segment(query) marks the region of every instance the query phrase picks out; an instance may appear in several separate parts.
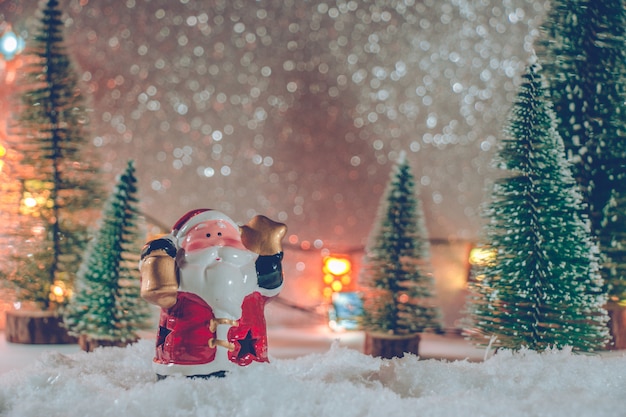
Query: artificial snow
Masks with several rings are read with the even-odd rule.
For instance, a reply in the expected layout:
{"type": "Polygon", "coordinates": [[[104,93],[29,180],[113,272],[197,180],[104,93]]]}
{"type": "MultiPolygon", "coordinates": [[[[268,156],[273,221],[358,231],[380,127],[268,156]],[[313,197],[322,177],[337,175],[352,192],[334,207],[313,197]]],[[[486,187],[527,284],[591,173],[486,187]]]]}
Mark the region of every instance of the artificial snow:
{"type": "Polygon", "coordinates": [[[386,360],[365,355],[358,350],[333,344],[326,351],[289,359],[272,358],[269,364],[239,369],[224,378],[194,379],[175,377],[157,381],[151,367],[154,340],[142,340],[127,348],[100,348],[91,353],[45,353],[32,365],[0,374],[0,416],[9,417],[160,416],[274,416],[521,416],[618,416],[626,413],[626,358],[620,353],[597,356],[574,354],[567,350],[541,353],[500,351],[483,362],[463,360],[448,361],[435,359],[424,360],[412,355],[386,360]]]}

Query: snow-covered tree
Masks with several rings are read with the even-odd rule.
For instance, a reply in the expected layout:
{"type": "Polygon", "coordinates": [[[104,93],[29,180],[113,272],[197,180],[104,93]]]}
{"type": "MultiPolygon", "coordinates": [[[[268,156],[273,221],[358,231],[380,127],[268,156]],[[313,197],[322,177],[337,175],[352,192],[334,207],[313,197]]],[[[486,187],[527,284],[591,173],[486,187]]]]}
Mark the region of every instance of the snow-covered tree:
{"type": "Polygon", "coordinates": [[[605,207],[602,227],[613,230],[611,234],[602,236],[605,240],[600,242],[604,259],[602,266],[603,278],[604,276],[609,298],[613,302],[623,304],[626,300],[626,196],[622,195],[618,191],[614,190],[608,203],[605,207]]]}
{"type": "MultiPolygon", "coordinates": [[[[538,41],[542,70],[547,79],[557,121],[557,128],[563,140],[566,151],[573,164],[573,175],[580,185],[590,218],[592,234],[600,243],[601,263],[605,263],[603,255],[612,248],[604,247],[603,242],[615,242],[621,232],[619,224],[604,220],[605,207],[614,191],[626,196],[626,2],[622,0],[554,0],[542,27],[543,32],[538,41]]],[[[610,274],[611,267],[602,268],[603,278],[607,281],[609,289],[623,287],[626,276],[610,274]]],[[[610,299],[619,295],[611,292],[610,299]]]]}
{"type": "Polygon", "coordinates": [[[409,163],[403,152],[393,171],[388,185],[379,206],[378,223],[374,229],[366,253],[361,280],[364,285],[364,304],[363,327],[368,331],[386,333],[397,335],[406,335],[430,330],[437,331],[441,330],[441,313],[435,302],[434,293],[434,280],[430,266],[430,247],[423,212],[409,163]]]}
{"type": "Polygon", "coordinates": [[[64,322],[70,333],[76,336],[86,336],[91,339],[125,342],[131,342],[137,339],[137,331],[148,326],[151,313],[149,306],[140,296],[140,276],[138,268],[140,254],[145,238],[140,222],[137,194],[137,183],[133,161],[129,161],[125,172],[119,177],[114,191],[106,202],[100,226],[89,245],[78,272],[76,287],[76,292],[64,312],[64,322]]]}
{"type": "Polygon", "coordinates": [[[488,221],[485,227],[485,248],[494,251],[495,258],[474,270],[468,302],[468,316],[472,338],[479,343],[515,349],[526,347],[535,350],[569,346],[578,351],[592,351],[604,348],[608,337],[608,316],[604,306],[606,299],[597,259],[598,251],[591,237],[588,219],[582,208],[582,197],[565,154],[563,143],[557,130],[552,104],[546,95],[545,85],[535,66],[529,66],[509,117],[501,147],[496,158],[497,167],[505,172],[494,184],[491,200],[485,213],[488,221]]]}
{"type": "Polygon", "coordinates": [[[17,184],[18,189],[12,188],[10,196],[3,196],[3,204],[13,207],[3,207],[3,214],[11,218],[3,220],[3,228],[0,232],[3,241],[0,245],[5,256],[2,267],[8,281],[16,287],[19,301],[32,301],[44,308],[63,300],[51,292],[52,284],[70,289],[87,240],[88,223],[96,217],[101,206],[99,177],[92,155],[87,155],[85,149],[89,142],[85,132],[88,119],[77,77],[64,46],[63,33],[64,23],[58,0],[48,0],[42,3],[38,24],[23,53],[17,110],[6,144],[7,151],[11,158],[6,158],[4,168],[8,174],[12,185],[17,184]]]}

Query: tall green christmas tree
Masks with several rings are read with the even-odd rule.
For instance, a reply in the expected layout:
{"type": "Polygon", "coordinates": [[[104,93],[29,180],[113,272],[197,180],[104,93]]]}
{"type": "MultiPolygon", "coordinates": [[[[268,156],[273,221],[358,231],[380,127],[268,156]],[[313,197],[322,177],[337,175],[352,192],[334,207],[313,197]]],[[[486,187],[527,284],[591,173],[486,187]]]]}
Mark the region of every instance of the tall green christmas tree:
{"type": "Polygon", "coordinates": [[[477,268],[470,289],[468,313],[473,339],[479,343],[514,349],[525,347],[535,350],[569,346],[578,351],[592,351],[602,349],[607,342],[608,333],[603,282],[598,270],[597,249],[591,238],[587,216],[581,211],[582,197],[572,174],[556,124],[552,106],[535,66],[531,66],[525,75],[509,119],[501,149],[495,161],[505,175],[495,182],[486,214],[489,221],[485,228],[485,245],[496,253],[493,260],[477,268]]]}
{"type": "Polygon", "coordinates": [[[397,335],[407,335],[429,331],[441,331],[441,313],[435,302],[434,293],[434,280],[430,266],[430,245],[425,225],[424,216],[409,163],[403,153],[393,171],[385,193],[379,207],[379,223],[372,233],[365,257],[361,280],[364,285],[364,303],[363,326],[367,331],[397,335]]]}
{"type": "Polygon", "coordinates": [[[85,133],[88,120],[77,78],[64,46],[62,31],[64,24],[57,0],[48,0],[42,4],[38,25],[24,52],[17,111],[6,146],[14,157],[7,161],[5,168],[20,189],[4,200],[3,214],[11,216],[0,231],[5,262],[1,267],[8,282],[16,288],[19,301],[35,302],[44,309],[63,303],[63,289],[70,290],[87,240],[88,222],[98,217],[101,189],[93,156],[86,153],[86,146],[90,143],[85,133]]]}
{"type": "MultiPolygon", "coordinates": [[[[568,157],[573,163],[572,171],[575,178],[580,185],[591,223],[592,234],[600,243],[600,255],[611,249],[603,244],[614,241],[621,232],[618,224],[605,221],[605,207],[614,191],[626,195],[626,3],[622,0],[556,0],[551,2],[551,7],[542,28],[543,32],[537,43],[543,72],[547,79],[556,115],[557,128],[563,140],[568,157]]],[[[626,276],[613,274],[602,256],[601,261],[601,271],[609,289],[609,298],[619,302],[621,294],[612,291],[623,286],[626,276]]],[[[614,258],[611,262],[626,262],[626,258],[619,260],[614,258]]]]}
{"type": "Polygon", "coordinates": [[[94,238],[90,243],[78,272],[76,292],[65,309],[64,322],[71,335],[87,337],[92,340],[128,343],[138,339],[137,331],[146,328],[149,324],[151,313],[149,306],[140,296],[140,275],[138,267],[140,254],[146,236],[140,226],[140,217],[137,195],[137,183],[133,161],[129,161],[125,172],[119,177],[114,191],[106,202],[100,226],[94,238]]]}

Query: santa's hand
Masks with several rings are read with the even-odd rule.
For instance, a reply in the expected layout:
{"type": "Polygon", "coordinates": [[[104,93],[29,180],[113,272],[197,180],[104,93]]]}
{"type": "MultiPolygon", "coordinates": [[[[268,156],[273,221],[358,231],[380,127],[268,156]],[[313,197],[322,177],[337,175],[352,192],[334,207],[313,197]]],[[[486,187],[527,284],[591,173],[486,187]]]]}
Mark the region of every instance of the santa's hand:
{"type": "Polygon", "coordinates": [[[249,221],[247,225],[241,226],[241,236],[243,244],[247,249],[260,255],[273,255],[282,252],[282,240],[286,234],[287,228],[285,224],[275,222],[265,216],[257,215],[249,221]]]}

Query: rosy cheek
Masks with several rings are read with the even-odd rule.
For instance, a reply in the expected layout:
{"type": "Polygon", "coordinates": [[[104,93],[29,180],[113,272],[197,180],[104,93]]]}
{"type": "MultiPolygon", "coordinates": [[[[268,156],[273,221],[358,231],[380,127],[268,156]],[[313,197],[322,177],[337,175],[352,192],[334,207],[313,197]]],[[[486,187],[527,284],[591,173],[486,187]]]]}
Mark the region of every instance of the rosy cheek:
{"type": "Polygon", "coordinates": [[[213,244],[207,240],[197,240],[189,243],[185,245],[183,245],[183,249],[187,252],[189,252],[189,253],[201,250],[214,246],[214,244],[213,244]]]}
{"type": "Polygon", "coordinates": [[[217,244],[216,240],[212,238],[207,238],[205,233],[200,234],[191,234],[183,241],[181,245],[183,249],[187,252],[192,252],[208,248],[217,244]]]}

